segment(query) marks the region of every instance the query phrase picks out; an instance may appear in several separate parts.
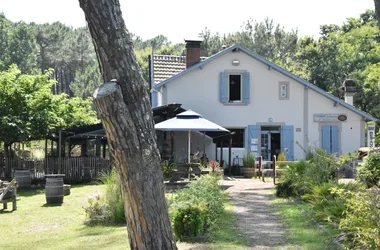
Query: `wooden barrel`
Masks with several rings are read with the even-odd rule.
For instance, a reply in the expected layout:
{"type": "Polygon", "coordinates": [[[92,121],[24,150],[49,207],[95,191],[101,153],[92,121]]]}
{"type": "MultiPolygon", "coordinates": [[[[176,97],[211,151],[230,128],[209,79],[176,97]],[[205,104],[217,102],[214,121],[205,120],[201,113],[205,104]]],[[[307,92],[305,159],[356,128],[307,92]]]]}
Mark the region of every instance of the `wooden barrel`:
{"type": "Polygon", "coordinates": [[[18,188],[30,188],[31,184],[31,175],[30,170],[23,170],[19,169],[21,170],[15,170],[14,173],[14,177],[16,180],[18,184],[18,188]]]}
{"type": "Polygon", "coordinates": [[[45,190],[46,202],[48,204],[59,204],[63,203],[64,193],[64,186],[63,177],[57,177],[51,178],[47,177],[46,180],[45,190]]]}

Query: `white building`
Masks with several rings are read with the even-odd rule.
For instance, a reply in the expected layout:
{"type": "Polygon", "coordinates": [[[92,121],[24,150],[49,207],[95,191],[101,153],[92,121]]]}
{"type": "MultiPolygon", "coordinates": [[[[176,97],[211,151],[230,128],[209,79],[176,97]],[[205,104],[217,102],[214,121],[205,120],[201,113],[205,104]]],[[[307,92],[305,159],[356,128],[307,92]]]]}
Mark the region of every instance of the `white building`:
{"type": "MultiPolygon", "coordinates": [[[[303,158],[311,145],[324,149],[329,153],[344,154],[352,152],[365,145],[365,122],[370,121],[376,121],[374,117],[353,107],[352,93],[346,93],[346,102],[322,90],[316,86],[292,74],[240,45],[234,45],[206,59],[200,59],[200,41],[186,41],[187,52],[186,57],[166,56],[153,56],[152,71],[152,103],[153,107],[174,103],[180,103],[184,109],[190,109],[201,114],[205,118],[235,132],[233,139],[232,158],[241,157],[247,152],[253,152],[256,156],[261,155],[265,159],[271,159],[274,154],[285,152],[288,160],[295,160],[303,158]]],[[[203,150],[203,144],[206,140],[206,147],[205,152],[210,160],[216,158],[216,146],[212,141],[201,136],[192,136],[192,151],[203,150]]],[[[185,157],[187,148],[186,135],[176,132],[174,139],[174,147],[177,158],[185,157]]],[[[228,160],[227,147],[223,159],[228,160]]]]}

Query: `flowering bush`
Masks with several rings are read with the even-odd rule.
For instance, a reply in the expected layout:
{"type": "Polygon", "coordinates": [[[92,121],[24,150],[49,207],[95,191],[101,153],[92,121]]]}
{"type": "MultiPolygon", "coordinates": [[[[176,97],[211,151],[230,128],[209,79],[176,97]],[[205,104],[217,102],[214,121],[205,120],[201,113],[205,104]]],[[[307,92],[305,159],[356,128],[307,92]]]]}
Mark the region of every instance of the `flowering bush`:
{"type": "Polygon", "coordinates": [[[210,162],[210,166],[213,172],[215,172],[215,170],[219,169],[220,166],[218,162],[213,160],[213,161],[210,162]]]}

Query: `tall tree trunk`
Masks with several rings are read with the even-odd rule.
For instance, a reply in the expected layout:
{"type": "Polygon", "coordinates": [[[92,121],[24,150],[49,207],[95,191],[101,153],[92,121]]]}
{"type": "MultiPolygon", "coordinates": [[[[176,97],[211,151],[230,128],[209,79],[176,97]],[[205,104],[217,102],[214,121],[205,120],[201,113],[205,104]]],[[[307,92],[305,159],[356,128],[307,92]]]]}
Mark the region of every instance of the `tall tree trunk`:
{"type": "Polygon", "coordinates": [[[79,0],[81,7],[85,14],[100,64],[104,82],[113,79],[118,80],[104,84],[95,93],[95,105],[105,128],[113,161],[119,173],[126,214],[128,234],[131,249],[177,249],[175,243],[171,227],[165,198],[162,172],[159,160],[160,158],[157,146],[152,113],[147,90],[140,68],[137,62],[133,51],[131,37],[124,24],[118,0],[99,1],[79,0]]]}
{"type": "Polygon", "coordinates": [[[378,24],[379,29],[380,27],[380,0],[374,0],[375,6],[376,20],[377,18],[378,24]]]}

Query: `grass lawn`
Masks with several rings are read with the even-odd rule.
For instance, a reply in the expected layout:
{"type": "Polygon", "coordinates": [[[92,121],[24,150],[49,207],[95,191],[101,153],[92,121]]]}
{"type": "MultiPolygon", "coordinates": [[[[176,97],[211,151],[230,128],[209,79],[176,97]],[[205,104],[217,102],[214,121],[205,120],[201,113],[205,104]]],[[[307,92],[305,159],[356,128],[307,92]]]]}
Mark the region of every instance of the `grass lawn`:
{"type": "MultiPolygon", "coordinates": [[[[0,214],[1,249],[85,249],[128,249],[129,244],[127,239],[126,226],[113,226],[109,227],[103,226],[89,227],[83,224],[85,220],[85,213],[82,207],[85,203],[88,196],[97,191],[101,191],[105,190],[105,185],[84,185],[82,186],[72,186],[71,191],[71,195],[64,197],[64,203],[60,206],[54,206],[46,205],[45,195],[43,189],[34,189],[26,191],[18,190],[18,210],[11,212],[11,204],[8,204],[8,210],[3,210],[0,214]]],[[[233,213],[233,205],[226,201],[226,208],[217,230],[211,233],[211,242],[202,244],[212,247],[214,249],[247,249],[245,240],[240,234],[239,230],[233,227],[237,217],[233,213]]],[[[185,249],[196,246],[201,244],[194,243],[178,243],[179,249],[185,249]]]]}
{"type": "Polygon", "coordinates": [[[274,204],[274,205],[282,218],[283,223],[286,227],[287,231],[287,236],[289,240],[289,243],[295,246],[300,246],[304,249],[316,250],[335,249],[339,249],[339,246],[333,243],[334,238],[339,234],[339,231],[326,226],[321,229],[317,224],[313,223],[308,215],[308,210],[310,209],[310,205],[306,203],[296,203],[291,201],[287,199],[280,199],[276,198],[274,204]]]}
{"type": "MultiPolygon", "coordinates": [[[[11,212],[5,209],[0,216],[1,220],[0,229],[2,240],[0,247],[4,249],[106,249],[124,249],[128,242],[126,236],[126,226],[102,227],[89,227],[84,225],[85,215],[84,210],[82,207],[88,195],[97,191],[103,191],[104,185],[88,185],[86,186],[75,186],[71,188],[71,195],[64,197],[64,203],[60,206],[54,206],[46,205],[45,195],[43,189],[37,189],[26,191],[22,191],[18,190],[18,210],[11,212]]],[[[8,205],[8,208],[12,207],[8,205]]]]}

